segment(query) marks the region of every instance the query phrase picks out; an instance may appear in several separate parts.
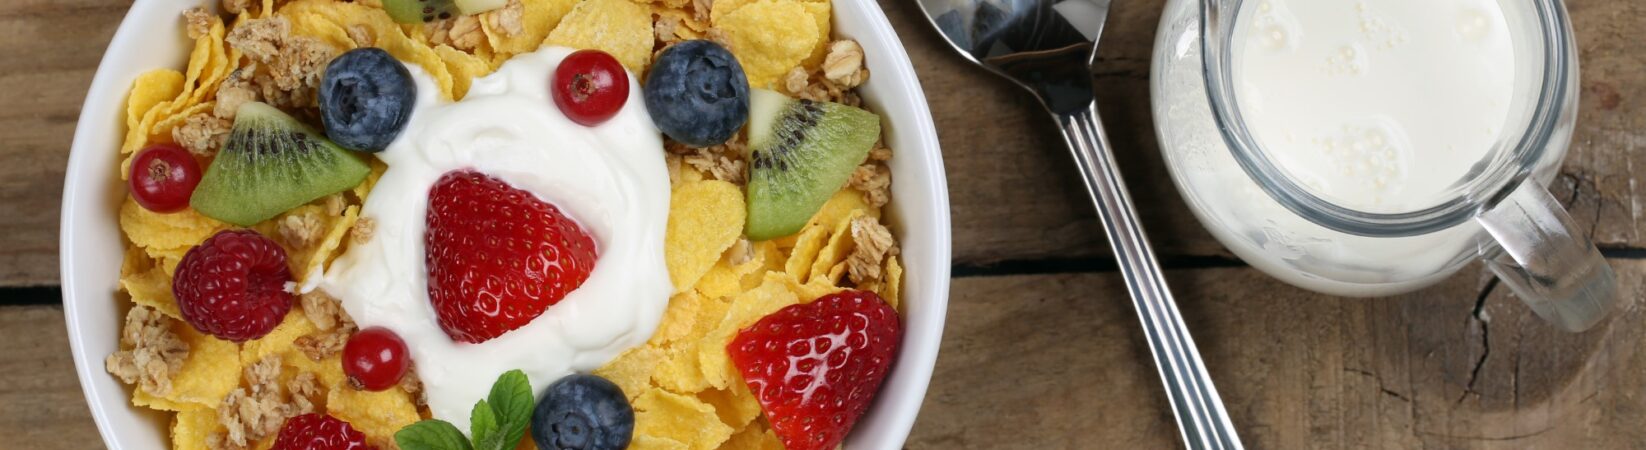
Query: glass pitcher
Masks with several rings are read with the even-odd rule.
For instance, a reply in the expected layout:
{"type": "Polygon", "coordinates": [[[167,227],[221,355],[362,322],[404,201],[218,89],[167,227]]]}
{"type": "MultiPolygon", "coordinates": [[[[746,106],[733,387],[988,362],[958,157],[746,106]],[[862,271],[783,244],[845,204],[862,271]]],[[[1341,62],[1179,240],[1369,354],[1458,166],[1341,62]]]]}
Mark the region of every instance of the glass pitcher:
{"type": "MultiPolygon", "coordinates": [[[[1578,67],[1566,11],[1558,0],[1500,0],[1498,4],[1514,59],[1506,121],[1497,129],[1490,150],[1442,188],[1400,208],[1351,204],[1320,191],[1291,171],[1254,134],[1242,112],[1235,70],[1240,61],[1235,41],[1243,3],[1263,0],[1169,0],[1156,40],[1151,83],[1154,116],[1161,146],[1173,179],[1192,211],[1213,236],[1249,264],[1288,283],[1325,293],[1349,296],[1382,296],[1411,291],[1438,282],[1478,257],[1542,318],[1569,332],[1587,329],[1607,314],[1615,296],[1615,274],[1546,188],[1566,151],[1576,115],[1578,67]]],[[[1327,98],[1318,107],[1333,107],[1327,98]]]]}

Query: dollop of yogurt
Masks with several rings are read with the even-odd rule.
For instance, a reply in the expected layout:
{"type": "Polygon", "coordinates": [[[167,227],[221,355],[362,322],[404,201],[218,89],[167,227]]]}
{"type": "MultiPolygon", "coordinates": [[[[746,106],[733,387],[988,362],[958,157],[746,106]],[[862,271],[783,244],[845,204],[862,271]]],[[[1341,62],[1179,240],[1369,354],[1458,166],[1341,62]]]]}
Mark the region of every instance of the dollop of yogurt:
{"type": "MultiPolygon", "coordinates": [[[[663,256],[663,240],[669,206],[670,186],[659,133],[651,122],[639,95],[631,95],[616,116],[599,126],[587,127],[572,122],[558,110],[549,93],[551,73],[572,50],[552,46],[513,58],[495,72],[474,81],[465,99],[454,102],[440,100],[440,90],[424,71],[408,66],[418,86],[418,98],[406,130],[378,157],[389,166],[365,202],[361,216],[375,223],[371,239],[350,249],[329,267],[320,288],[337,299],[360,327],[386,326],[406,341],[434,417],[451,422],[467,433],[471,408],[488,393],[497,376],[511,369],[522,369],[537,393],[564,375],[597,368],[628,348],[643,344],[655,330],[672,290],[663,256]],[[596,264],[586,282],[525,326],[479,344],[455,342],[441,330],[428,296],[425,260],[425,217],[430,189],[444,173],[468,168],[489,174],[558,206],[591,232],[599,252],[596,264]]],[[[630,86],[640,86],[630,74],[630,86]]]]}

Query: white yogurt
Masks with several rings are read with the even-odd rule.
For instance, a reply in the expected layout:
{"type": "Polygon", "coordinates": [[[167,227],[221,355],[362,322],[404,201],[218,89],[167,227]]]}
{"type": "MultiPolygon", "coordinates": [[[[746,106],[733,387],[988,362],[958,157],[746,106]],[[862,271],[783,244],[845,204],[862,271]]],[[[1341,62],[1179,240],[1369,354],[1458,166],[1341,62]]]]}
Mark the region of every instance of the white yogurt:
{"type": "MultiPolygon", "coordinates": [[[[547,48],[512,58],[495,73],[475,80],[465,99],[454,103],[440,101],[438,87],[420,69],[410,67],[420,92],[410,122],[403,133],[378,157],[389,166],[365,203],[361,216],[376,221],[370,241],[353,247],[331,265],[320,288],[337,299],[361,327],[384,326],[396,332],[407,342],[434,417],[451,422],[467,433],[470,410],[503,371],[523,369],[536,393],[562,376],[599,367],[628,348],[643,344],[655,330],[672,290],[663,256],[663,240],[671,190],[660,137],[635,89],[618,115],[596,128],[571,123],[555,106],[548,90],[551,71],[571,50],[547,48]],[[427,193],[445,172],[472,168],[532,193],[564,210],[591,233],[599,250],[597,263],[585,283],[527,325],[480,344],[456,343],[441,330],[427,294],[424,242],[427,193]]],[[[640,86],[630,75],[630,86],[640,86]]]]}
{"type": "Polygon", "coordinates": [[[1243,2],[1234,34],[1234,77],[1240,112],[1255,138],[1284,170],[1319,196],[1344,206],[1375,212],[1405,212],[1432,206],[1444,192],[1466,177],[1471,168],[1488,157],[1508,118],[1514,79],[1514,53],[1505,18],[1496,0],[1250,0],[1243,2]]]}

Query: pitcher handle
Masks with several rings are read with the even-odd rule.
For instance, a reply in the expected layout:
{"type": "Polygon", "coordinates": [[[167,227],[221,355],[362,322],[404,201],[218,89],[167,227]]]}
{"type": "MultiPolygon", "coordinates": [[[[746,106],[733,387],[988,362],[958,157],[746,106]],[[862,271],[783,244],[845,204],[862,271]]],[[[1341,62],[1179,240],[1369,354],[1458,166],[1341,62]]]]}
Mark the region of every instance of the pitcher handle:
{"type": "Polygon", "coordinates": [[[1577,332],[1590,328],[1611,310],[1615,296],[1615,273],[1594,245],[1574,225],[1569,215],[1544,187],[1528,178],[1493,206],[1475,217],[1495,241],[1481,244],[1481,256],[1488,267],[1541,318],[1566,331],[1577,332]]]}

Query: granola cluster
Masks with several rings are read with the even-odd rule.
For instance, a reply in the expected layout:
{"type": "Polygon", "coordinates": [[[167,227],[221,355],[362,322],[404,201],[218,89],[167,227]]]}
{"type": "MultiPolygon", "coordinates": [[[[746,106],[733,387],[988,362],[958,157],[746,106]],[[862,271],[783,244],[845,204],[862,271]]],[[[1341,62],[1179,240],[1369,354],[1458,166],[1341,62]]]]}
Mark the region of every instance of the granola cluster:
{"type": "Polygon", "coordinates": [[[106,369],[127,384],[135,384],[141,389],[153,395],[164,396],[170,393],[172,378],[181,368],[189,353],[189,346],[173,332],[174,320],[147,306],[135,306],[127,314],[120,341],[122,349],[108,356],[105,361],[106,369]]]}
{"type": "Polygon", "coordinates": [[[302,414],[313,412],[321,391],[317,378],[313,373],[303,372],[291,378],[289,383],[281,383],[282,364],[278,356],[270,356],[243,369],[243,379],[247,386],[238,388],[229,393],[216,409],[218,420],[225,429],[212,434],[208,440],[208,447],[217,450],[244,450],[261,440],[276,433],[288,418],[302,414]]]}

